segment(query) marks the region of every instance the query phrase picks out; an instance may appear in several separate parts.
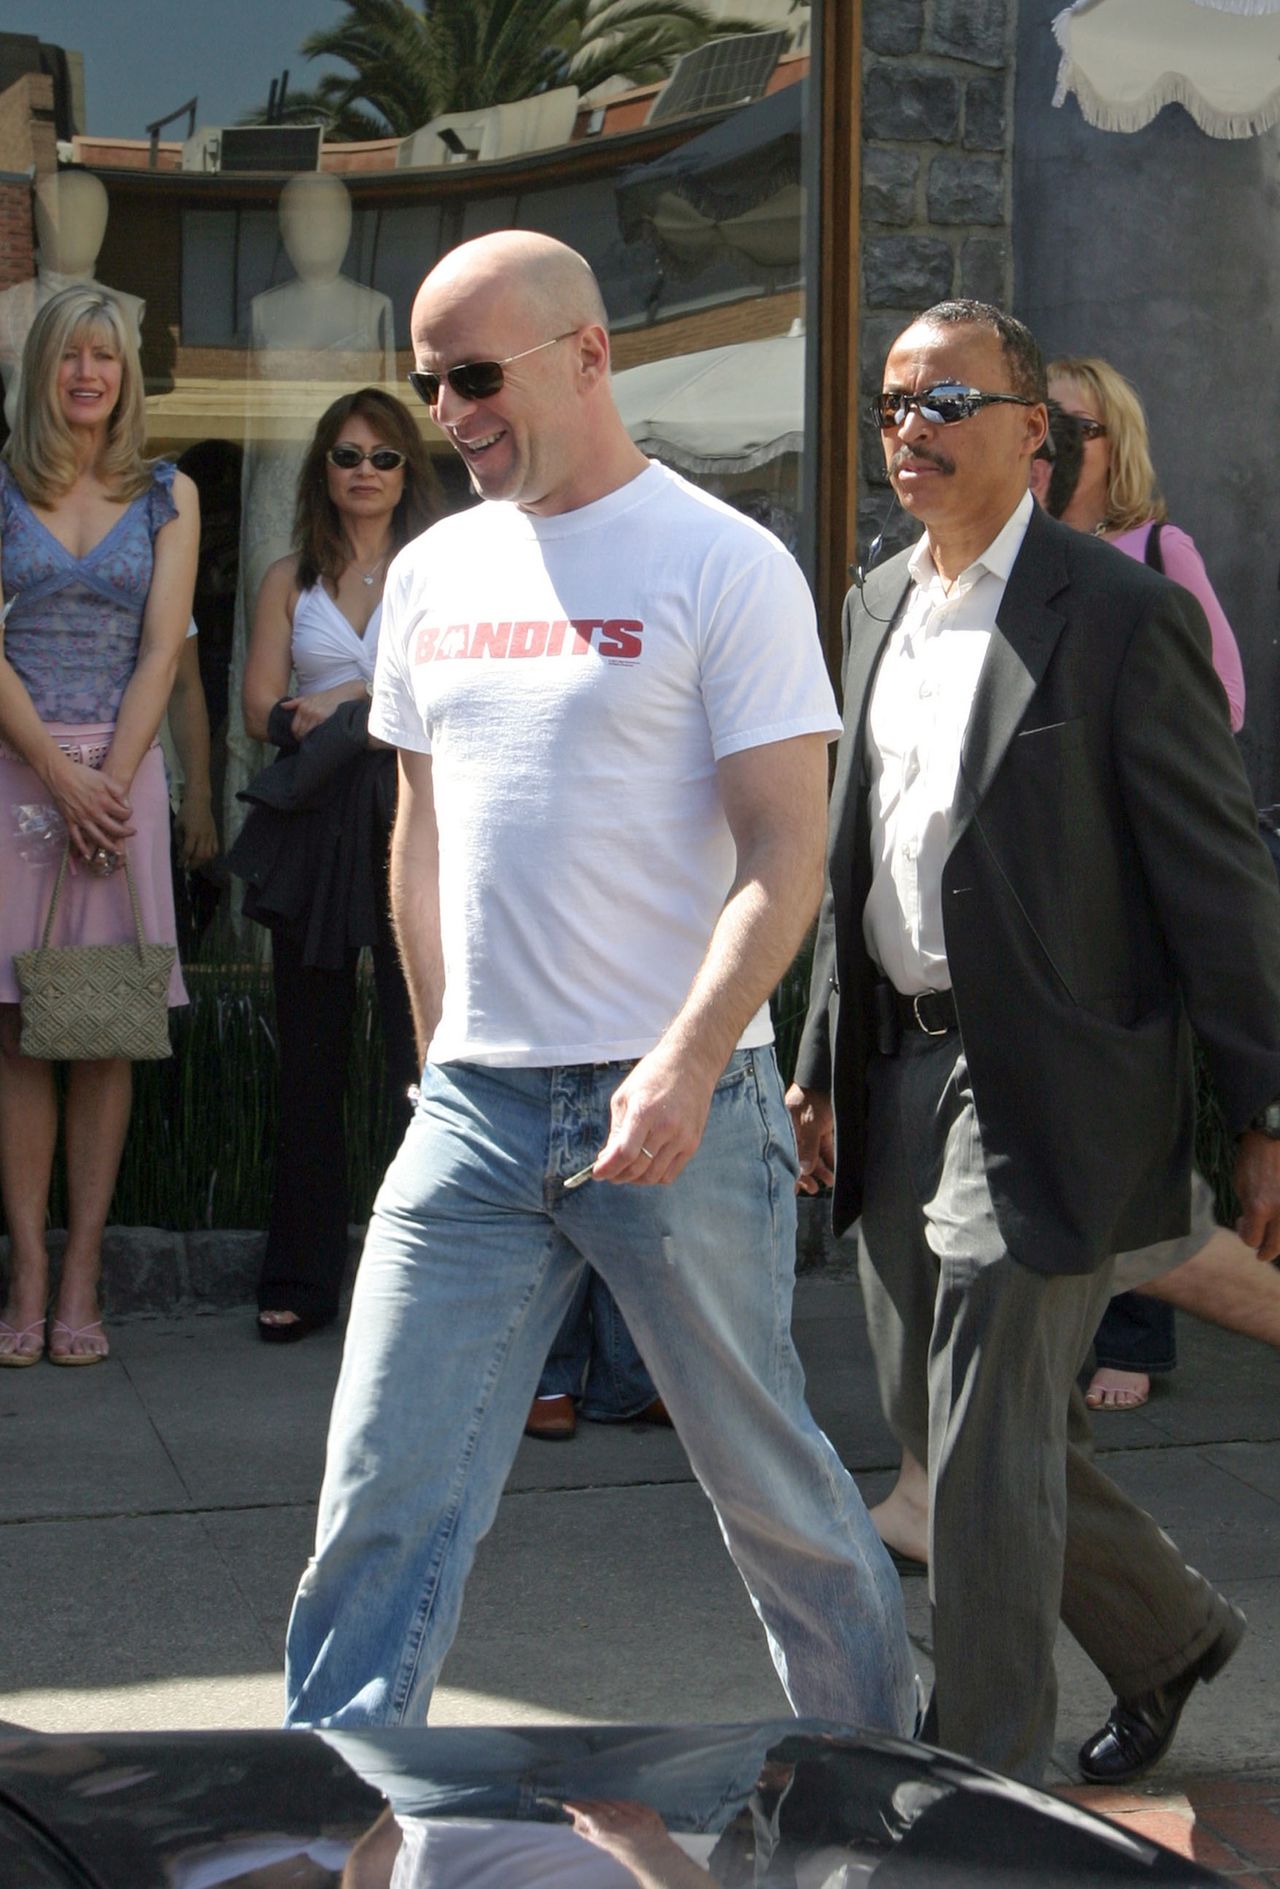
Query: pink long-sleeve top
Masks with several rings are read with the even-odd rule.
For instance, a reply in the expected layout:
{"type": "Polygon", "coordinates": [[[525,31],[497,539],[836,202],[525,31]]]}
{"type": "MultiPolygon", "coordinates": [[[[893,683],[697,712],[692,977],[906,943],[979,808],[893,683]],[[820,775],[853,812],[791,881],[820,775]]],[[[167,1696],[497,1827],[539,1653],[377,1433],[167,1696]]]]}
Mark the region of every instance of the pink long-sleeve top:
{"type": "MultiPolygon", "coordinates": [[[[1238,733],[1244,724],[1246,695],[1242,665],[1237,642],[1210,581],[1202,559],[1190,535],[1166,521],[1162,528],[1159,546],[1165,574],[1190,592],[1198,600],[1207,618],[1211,635],[1213,665],[1227,696],[1232,730],[1238,733]]],[[[1152,524],[1148,522],[1108,540],[1139,563],[1144,561],[1152,524]]]]}

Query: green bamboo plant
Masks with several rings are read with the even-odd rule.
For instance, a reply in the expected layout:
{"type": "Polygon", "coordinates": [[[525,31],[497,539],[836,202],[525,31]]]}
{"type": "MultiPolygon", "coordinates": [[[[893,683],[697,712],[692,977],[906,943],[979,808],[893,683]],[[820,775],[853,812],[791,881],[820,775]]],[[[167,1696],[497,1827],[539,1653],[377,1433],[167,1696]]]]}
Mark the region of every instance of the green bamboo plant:
{"type": "MultiPolygon", "coordinates": [[[[269,968],[256,964],[223,962],[184,967],[191,1003],[170,1017],[174,1055],[166,1062],[136,1064],[133,1114],[111,1213],[112,1223],[179,1229],[265,1228],[271,1191],[278,1084],[278,1063],[269,968]]],[[[395,1133],[382,1075],[383,1050],[372,978],[359,978],[347,1098],[348,1166],[353,1220],[364,1221],[394,1148],[395,1133]]],[[[51,1224],[65,1225],[65,1181],[60,1159],[50,1203],[51,1224]]]]}

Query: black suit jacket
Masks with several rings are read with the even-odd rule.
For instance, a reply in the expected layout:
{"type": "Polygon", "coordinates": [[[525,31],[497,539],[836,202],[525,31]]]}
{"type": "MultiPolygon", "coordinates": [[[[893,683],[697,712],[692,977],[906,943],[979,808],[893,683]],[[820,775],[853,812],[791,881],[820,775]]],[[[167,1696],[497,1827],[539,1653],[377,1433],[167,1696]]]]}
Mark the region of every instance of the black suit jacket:
{"type": "MultiPolygon", "coordinates": [[[[1044,1273],[1089,1271],[1111,1254],[1187,1231],[1194,1103],[1188,1019],[1203,1042],[1232,1128],[1280,1095],[1280,898],[1212,664],[1204,614],[1185,591],[1105,544],[1060,525],[1036,509],[1010,576],[966,731],[942,888],[946,952],[994,1203],[1005,1244],[1016,1259],[1044,1273]]],[[[864,599],[851,592],[845,606],[844,723],[832,799],[828,875],[797,1081],[833,1094],[838,1146],[832,1222],[841,1232],[860,1210],[875,967],[863,943],[862,914],[870,880],[866,712],[881,652],[910,584],[905,552],[867,578],[864,599]]]]}

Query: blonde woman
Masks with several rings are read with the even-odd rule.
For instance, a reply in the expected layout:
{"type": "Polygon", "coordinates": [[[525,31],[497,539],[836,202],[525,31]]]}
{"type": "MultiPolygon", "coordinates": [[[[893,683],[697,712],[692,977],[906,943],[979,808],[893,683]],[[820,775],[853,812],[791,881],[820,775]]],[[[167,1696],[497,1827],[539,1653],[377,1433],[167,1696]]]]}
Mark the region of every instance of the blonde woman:
{"type": "MultiPolygon", "coordinates": [[[[129,941],[134,928],[123,864],[126,851],[150,940],[175,939],[164,768],[154,737],[167,702],[191,610],[198,540],[198,504],[193,484],[169,464],[146,462],[143,384],[136,346],[116,301],[97,289],[74,287],[57,294],[36,316],[24,353],[20,406],[0,471],[0,572],[7,613],[0,650],[0,1184],[10,1240],[8,1299],[0,1325],[0,1366],[94,1364],[108,1355],[98,1299],[100,1245],[131,1110],[131,1066],[122,1059],[76,1062],[69,1069],[66,1109],[69,1226],[57,1298],[50,1306],[45,1220],[58,1120],[51,1064],[21,1056],[13,954],[38,942],[64,840],[69,838],[73,867],[60,904],[55,944],[129,941]]],[[[169,1002],[186,1001],[176,967],[169,1002]]]]}
{"type": "MultiPolygon", "coordinates": [[[[1063,356],[1049,363],[1050,395],[1082,423],[1083,468],[1071,501],[1062,515],[1064,523],[1105,538],[1128,556],[1156,567],[1193,594],[1205,612],[1212,638],[1212,659],[1227,698],[1233,731],[1239,732],[1245,718],[1245,687],[1238,645],[1194,543],[1188,534],[1169,522],[1152,461],[1146,417],[1138,391],[1102,357],[1063,356]]],[[[1094,1410],[1132,1410],[1148,1400],[1151,1376],[1170,1372],[1177,1362],[1173,1307],[1141,1293],[1122,1292],[1109,1304],[1095,1339],[1096,1369],[1085,1396],[1094,1410]]],[[[1188,1244],[1188,1254],[1204,1245],[1213,1231],[1201,1189],[1202,1226],[1188,1244]]]]}
{"type": "Polygon", "coordinates": [[[1081,422],[1084,454],[1080,476],[1070,502],[1061,515],[1064,523],[1106,539],[1128,555],[1152,564],[1194,595],[1209,619],[1213,662],[1227,697],[1233,730],[1239,732],[1245,717],[1245,688],[1238,645],[1194,543],[1187,533],[1169,522],[1152,463],[1145,411],[1137,391],[1117,370],[1100,357],[1061,357],[1048,364],[1050,396],[1081,422]]]}

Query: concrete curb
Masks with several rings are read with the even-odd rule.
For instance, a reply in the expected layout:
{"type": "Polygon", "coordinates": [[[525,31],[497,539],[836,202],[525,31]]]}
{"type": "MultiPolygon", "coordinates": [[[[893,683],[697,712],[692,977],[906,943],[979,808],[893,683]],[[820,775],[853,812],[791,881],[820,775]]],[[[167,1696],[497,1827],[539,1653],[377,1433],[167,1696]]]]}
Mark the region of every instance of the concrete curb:
{"type": "MultiPolygon", "coordinates": [[[[103,1240],[103,1298],[105,1314],[114,1318],[133,1315],[171,1316],[203,1310],[219,1310],[253,1303],[266,1235],[262,1230],[214,1229],[179,1231],[147,1227],[108,1227],[103,1240]]],[[[801,1275],[849,1273],[855,1263],[851,1239],[833,1240],[826,1200],[800,1199],[796,1270],[801,1275]]],[[[351,1226],[349,1268],[353,1271],[363,1243],[364,1226],[351,1226]]],[[[62,1231],[49,1234],[49,1249],[56,1268],[66,1237],[62,1231]]],[[[0,1248],[7,1270],[8,1240],[3,1239],[0,1248]]]]}

